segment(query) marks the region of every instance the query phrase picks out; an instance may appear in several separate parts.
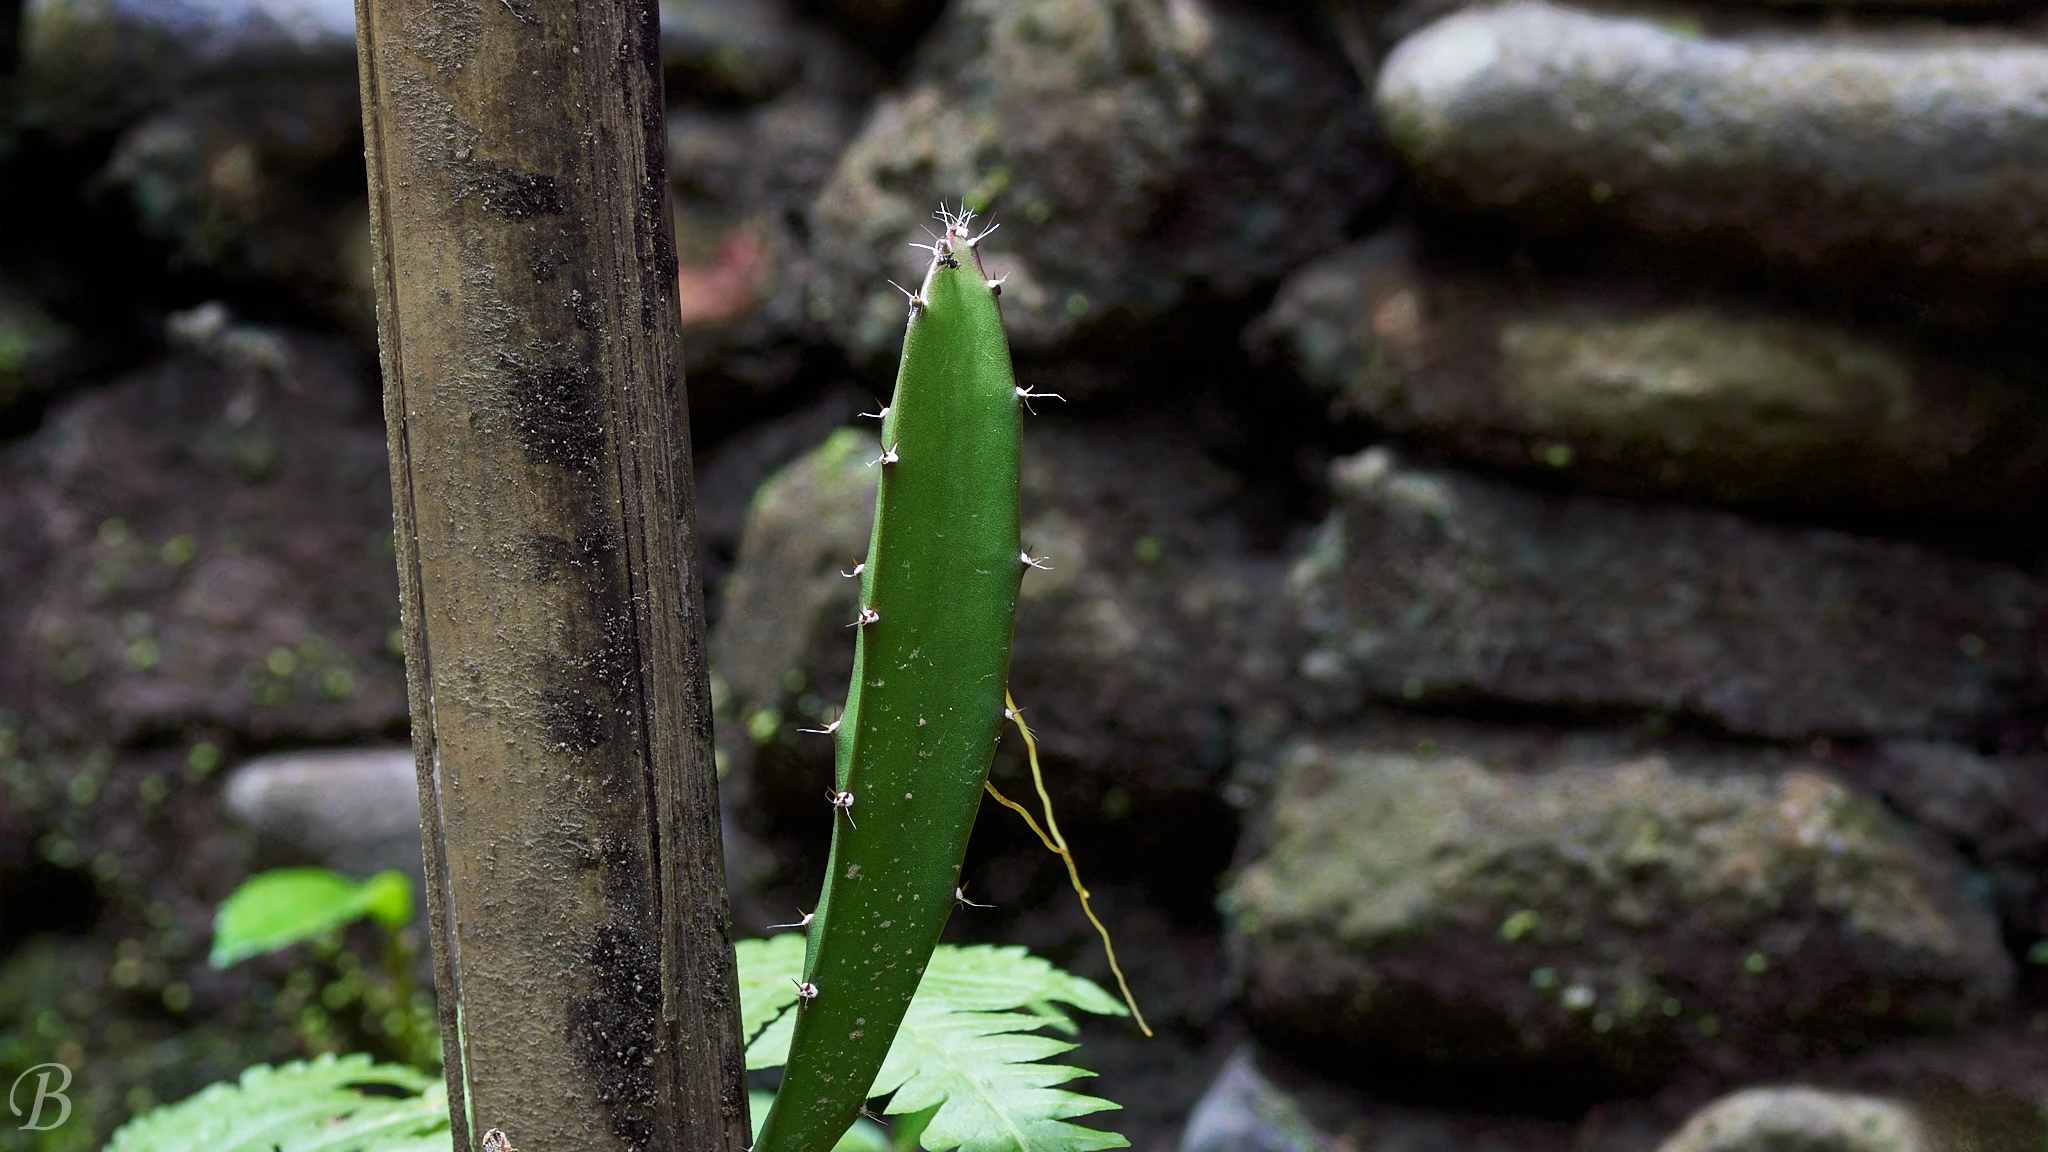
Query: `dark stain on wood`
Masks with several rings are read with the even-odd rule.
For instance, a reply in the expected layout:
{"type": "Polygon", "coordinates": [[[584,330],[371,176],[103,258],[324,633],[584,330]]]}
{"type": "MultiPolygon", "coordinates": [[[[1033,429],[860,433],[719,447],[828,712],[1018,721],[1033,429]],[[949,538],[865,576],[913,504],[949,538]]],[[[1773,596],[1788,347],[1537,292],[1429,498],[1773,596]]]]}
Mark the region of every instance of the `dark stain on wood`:
{"type": "MultiPolygon", "coordinates": [[[[594,975],[594,991],[575,998],[569,1011],[572,1042],[596,1067],[599,1081],[598,1100],[606,1108],[612,1133],[637,1152],[653,1145],[658,1123],[653,1054],[658,1042],[656,1023],[660,1017],[660,960],[653,938],[646,934],[648,920],[632,926],[621,917],[601,926],[584,956],[584,967],[594,975]]],[[[613,861],[609,849],[604,852],[606,874],[642,872],[639,860],[613,861]]]]}
{"type": "Polygon", "coordinates": [[[456,181],[455,195],[458,201],[475,195],[487,209],[512,220],[525,220],[533,217],[562,215],[566,210],[566,199],[555,178],[545,174],[522,171],[490,163],[473,163],[464,166],[456,181]]]}
{"type": "Polygon", "coordinates": [[[588,687],[572,685],[555,685],[542,691],[539,715],[549,740],[559,749],[575,753],[588,752],[608,742],[612,736],[614,710],[608,701],[591,692],[588,687]]]}
{"type": "Polygon", "coordinates": [[[569,362],[542,367],[516,366],[511,373],[509,385],[513,402],[515,434],[530,459],[577,472],[597,470],[605,453],[604,405],[588,365],[569,362]]]}

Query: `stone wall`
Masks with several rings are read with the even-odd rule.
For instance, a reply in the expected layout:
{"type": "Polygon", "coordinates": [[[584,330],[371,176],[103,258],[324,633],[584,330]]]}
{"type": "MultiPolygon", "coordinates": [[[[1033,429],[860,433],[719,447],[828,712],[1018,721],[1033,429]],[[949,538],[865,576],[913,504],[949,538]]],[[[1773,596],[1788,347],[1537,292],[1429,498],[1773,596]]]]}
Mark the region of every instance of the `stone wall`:
{"type": "MultiPolygon", "coordinates": [[[[1159,1040],[1090,1024],[1080,1056],[1125,1110],[1108,1118],[1143,1149],[2038,1149],[2048,1088],[2048,698],[2039,522],[2048,503],[2048,44],[2039,12],[2016,3],[1786,5],[1187,0],[663,0],[669,135],[733,899],[743,930],[786,922],[815,896],[831,816],[823,725],[843,698],[857,561],[873,499],[871,410],[888,393],[920,228],[943,199],[1002,223],[988,243],[1022,380],[1049,399],[1026,427],[1025,539],[1051,566],[1026,576],[1011,685],[1043,742],[1051,791],[1159,1040]]],[[[252,867],[298,860],[361,869],[405,854],[404,729],[348,5],[333,0],[40,0],[0,74],[0,1012],[0,1078],[46,1058],[89,1064],[80,1121],[102,1137],[125,1114],[261,1059],[379,1039],[321,1022],[290,961],[205,968],[210,906],[252,867]]],[[[989,811],[970,854],[959,938],[1021,942],[1097,979],[1109,973],[1056,864],[1006,812],[989,811]]],[[[1029,790],[1021,749],[1004,744],[995,782],[1029,790]]]]}

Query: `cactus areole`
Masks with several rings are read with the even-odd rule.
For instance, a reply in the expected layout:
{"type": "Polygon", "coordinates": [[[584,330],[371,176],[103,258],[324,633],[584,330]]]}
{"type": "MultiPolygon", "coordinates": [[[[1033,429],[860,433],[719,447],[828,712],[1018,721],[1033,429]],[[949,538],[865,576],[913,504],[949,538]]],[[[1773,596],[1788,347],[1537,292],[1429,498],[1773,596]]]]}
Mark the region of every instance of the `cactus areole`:
{"type": "Polygon", "coordinates": [[[803,984],[816,992],[802,1000],[783,1081],[756,1145],[756,1152],[828,1152],[860,1113],[956,901],[961,865],[999,736],[1024,555],[1019,538],[1021,394],[1016,385],[997,301],[999,289],[981,266],[970,214],[940,212],[944,227],[919,290],[910,296],[908,325],[894,394],[882,419],[879,492],[869,551],[862,568],[855,657],[845,709],[836,728],[833,838],[824,888],[810,926],[803,984]]]}

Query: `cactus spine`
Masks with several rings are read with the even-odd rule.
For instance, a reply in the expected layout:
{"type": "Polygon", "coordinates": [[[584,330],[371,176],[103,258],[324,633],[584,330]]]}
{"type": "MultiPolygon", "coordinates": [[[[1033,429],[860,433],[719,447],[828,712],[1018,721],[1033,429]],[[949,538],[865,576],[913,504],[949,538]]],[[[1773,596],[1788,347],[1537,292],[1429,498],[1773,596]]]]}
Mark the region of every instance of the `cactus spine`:
{"type": "Polygon", "coordinates": [[[946,232],[930,246],[933,258],[914,295],[894,395],[882,418],[879,492],[869,552],[862,566],[856,649],[845,709],[835,727],[834,832],[824,889],[810,924],[803,984],[816,992],[802,1001],[783,1081],[756,1145],[758,1152],[828,1152],[860,1113],[954,905],[962,861],[1003,721],[1008,667],[1022,570],[1028,563],[1019,540],[1021,405],[997,302],[998,287],[983,271],[969,213],[942,213],[946,232]]]}

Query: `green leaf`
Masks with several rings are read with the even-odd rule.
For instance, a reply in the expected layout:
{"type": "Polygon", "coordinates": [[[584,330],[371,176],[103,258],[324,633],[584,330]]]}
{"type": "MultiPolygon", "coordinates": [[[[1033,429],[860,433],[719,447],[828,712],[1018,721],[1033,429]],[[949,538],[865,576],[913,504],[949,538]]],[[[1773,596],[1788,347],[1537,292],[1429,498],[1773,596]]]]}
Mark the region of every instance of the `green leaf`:
{"type": "Polygon", "coordinates": [[[287,868],[264,872],[248,879],[222,904],[216,915],[210,961],[215,968],[224,968],[253,956],[269,953],[318,936],[368,916],[394,932],[410,921],[412,914],[412,886],[403,874],[387,870],[359,884],[334,871],[316,868],[287,868]]]}
{"type": "MultiPolygon", "coordinates": [[[[931,1152],[1080,1152],[1128,1146],[1122,1136],[1065,1122],[1118,1105],[1058,1087],[1089,1072],[1040,1061],[1073,1048],[1074,1044],[1037,1033],[1048,1027],[1072,1033],[1074,1024],[1060,1004],[1094,1014],[1125,1015],[1126,1009],[1100,987],[1014,947],[940,945],[935,953],[869,1096],[893,1095],[885,1111],[893,1115],[936,1109],[920,1141],[931,1152]]],[[[753,1037],[746,1054],[749,1071],[782,1066],[796,1020],[794,980],[803,962],[803,938],[794,934],[771,941],[741,943],[739,960],[743,1019],[772,1021],[753,1037]]]]}
{"type": "Polygon", "coordinates": [[[372,876],[363,883],[363,912],[391,932],[398,932],[409,924],[414,915],[413,889],[409,878],[402,873],[388,870],[372,876]]]}
{"type": "Polygon", "coordinates": [[[1091,1075],[1080,1068],[1039,1062],[1076,1047],[1070,1042],[1030,1033],[1044,1024],[1042,1017],[1016,1012],[959,1012],[928,1004],[921,998],[914,1000],[870,1094],[894,1093],[886,1110],[893,1114],[939,1107],[920,1140],[928,1151],[958,1148],[963,1152],[1080,1152],[1129,1146],[1121,1135],[1068,1123],[1067,1119],[1119,1107],[1111,1102],[1057,1087],[1077,1077],[1091,1075]]]}
{"type": "Polygon", "coordinates": [[[258,1065],[245,1069],[238,1081],[217,1083],[180,1102],[154,1109],[128,1122],[114,1133],[106,1152],[380,1152],[418,1152],[447,1149],[449,1120],[444,1081],[407,1067],[374,1064],[366,1054],[331,1056],[275,1067],[258,1065]],[[367,1085],[384,1090],[375,1096],[358,1090],[367,1085]]]}
{"type": "Polygon", "coordinates": [[[740,992],[743,1038],[750,1042],[767,1026],[798,1000],[796,977],[801,970],[807,941],[801,932],[793,932],[768,939],[749,939],[736,942],[735,946],[740,992]]]}
{"type": "Polygon", "coordinates": [[[916,995],[944,1002],[961,1011],[1002,1011],[1060,1002],[1092,1014],[1128,1016],[1125,1006],[1093,982],[1065,972],[1044,959],[1029,955],[1022,946],[942,947],[935,951],[916,995]]]}
{"type": "Polygon", "coordinates": [[[785,1065],[793,1036],[797,1013],[793,1011],[785,1011],[748,1044],[745,1054],[745,1068],[750,1072],[781,1067],[785,1065]]]}

